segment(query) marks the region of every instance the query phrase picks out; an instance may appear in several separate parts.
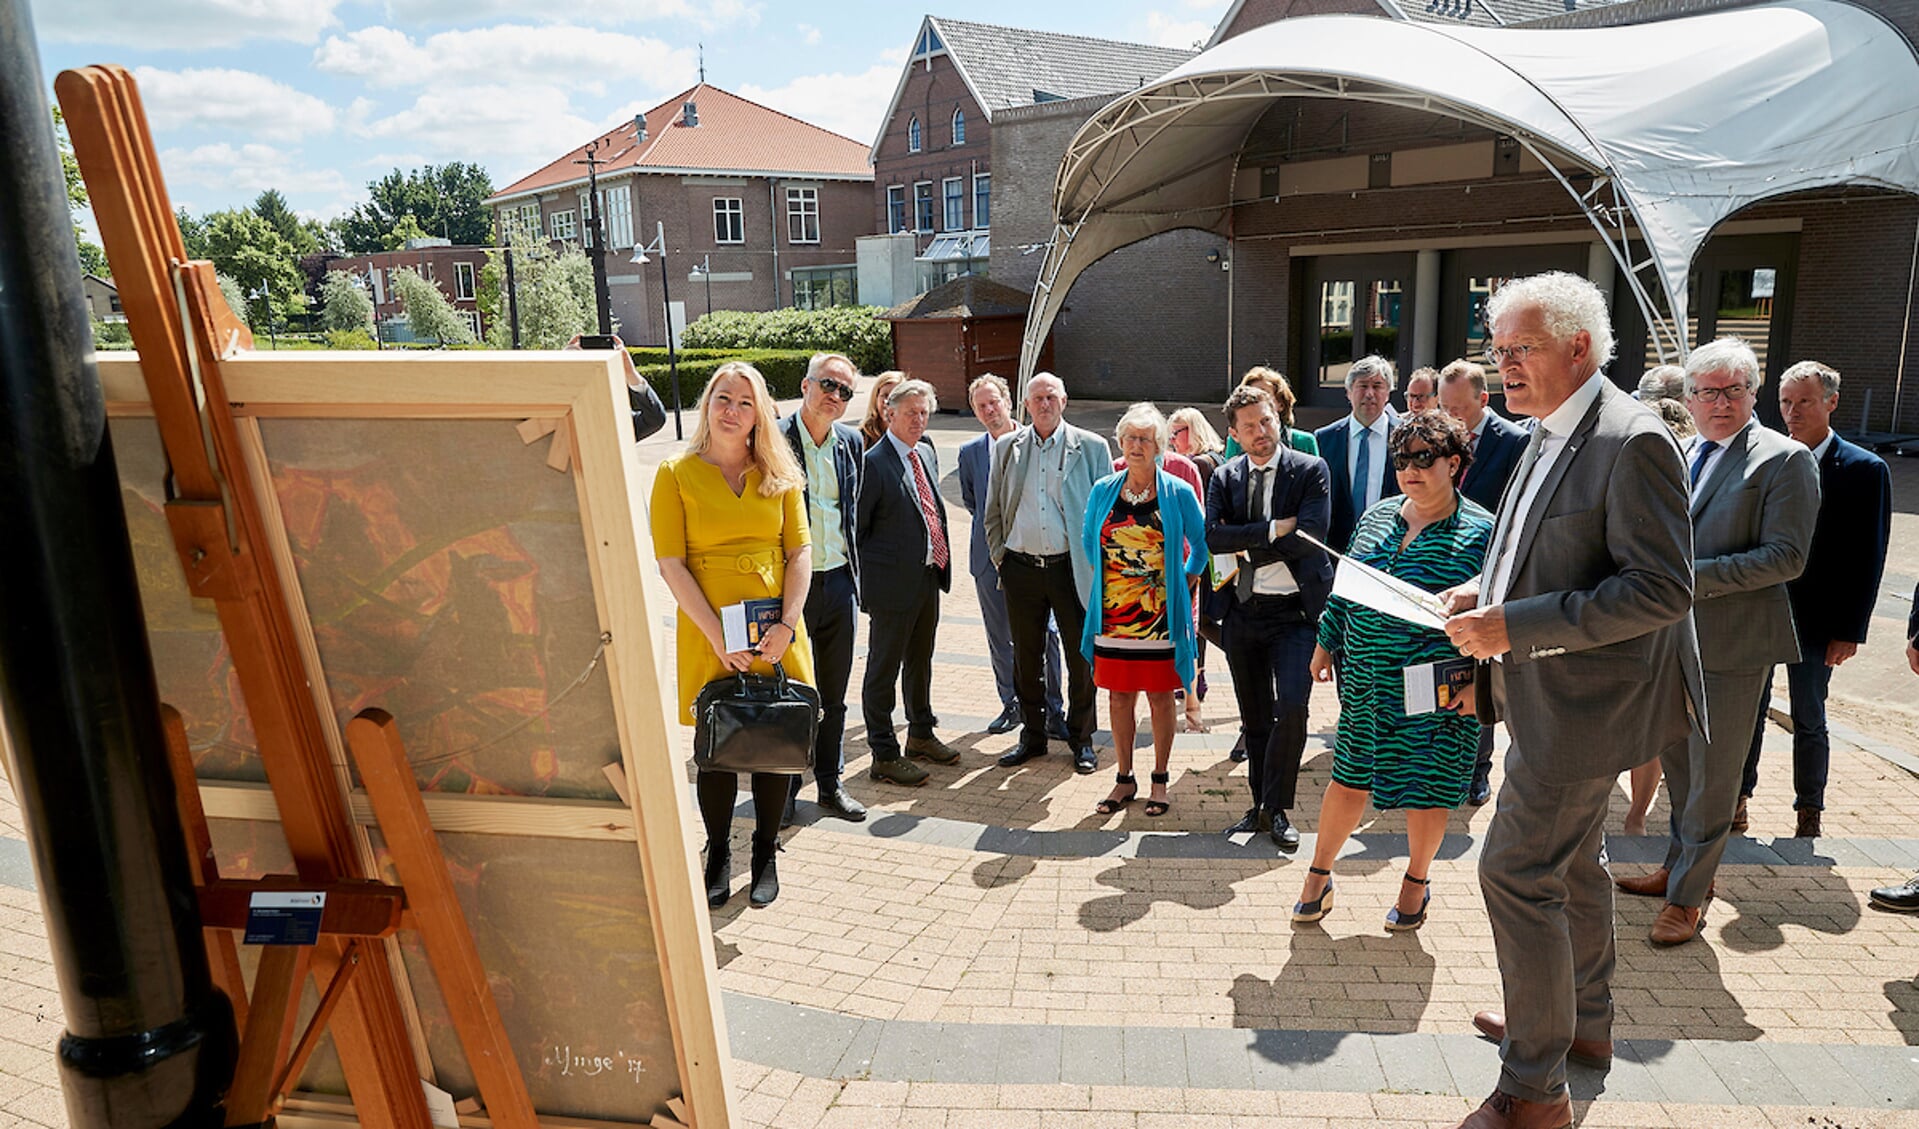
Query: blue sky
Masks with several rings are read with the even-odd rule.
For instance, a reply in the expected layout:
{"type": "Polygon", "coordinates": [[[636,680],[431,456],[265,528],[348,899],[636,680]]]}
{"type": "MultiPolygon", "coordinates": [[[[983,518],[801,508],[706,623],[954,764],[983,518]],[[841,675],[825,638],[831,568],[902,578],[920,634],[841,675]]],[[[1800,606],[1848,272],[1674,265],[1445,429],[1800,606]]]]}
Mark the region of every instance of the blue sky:
{"type": "MultiPolygon", "coordinates": [[[[500,187],[696,81],[701,43],[709,82],[817,124],[870,143],[925,9],[865,0],[804,4],[766,0],[588,0],[570,5],[519,0],[31,0],[46,81],[66,67],[111,61],[135,69],[172,199],[199,213],[247,203],[264,188],[279,188],[302,214],[328,219],[363,199],[366,183],[393,168],[460,160],[481,163],[500,187]]],[[[1178,46],[1207,37],[1229,0],[976,0],[932,13],[971,20],[1178,46]]]]}

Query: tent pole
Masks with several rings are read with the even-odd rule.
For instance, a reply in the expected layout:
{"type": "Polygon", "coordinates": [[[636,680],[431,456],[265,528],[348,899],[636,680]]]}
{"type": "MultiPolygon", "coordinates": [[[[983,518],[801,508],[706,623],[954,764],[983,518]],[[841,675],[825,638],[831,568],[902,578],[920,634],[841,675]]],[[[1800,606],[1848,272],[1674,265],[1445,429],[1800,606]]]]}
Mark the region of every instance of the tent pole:
{"type": "Polygon", "coordinates": [[[1909,276],[1905,315],[1896,378],[1890,431],[1897,434],[1900,417],[1903,386],[1907,363],[1912,321],[1912,313],[1915,289],[1915,280],[1919,280],[1919,218],[1916,217],[1913,253],[1909,276]]]}

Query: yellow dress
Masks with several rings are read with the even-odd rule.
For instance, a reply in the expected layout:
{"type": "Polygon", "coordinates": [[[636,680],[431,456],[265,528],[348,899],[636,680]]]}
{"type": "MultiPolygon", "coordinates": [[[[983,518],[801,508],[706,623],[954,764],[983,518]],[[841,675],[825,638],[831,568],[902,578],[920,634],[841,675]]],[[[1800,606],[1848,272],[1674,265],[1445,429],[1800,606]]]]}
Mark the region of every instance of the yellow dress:
{"type": "MultiPolygon", "coordinates": [[[[745,599],[781,596],[787,557],[810,543],[803,491],[796,488],[771,498],[760,495],[761,471],[749,467],[741,495],[735,496],[721,471],[695,454],[684,453],[663,461],[655,477],[651,505],[651,528],[657,558],[682,558],[714,611],[745,599]]],[[[682,724],[694,725],[693,703],[702,687],[728,672],[704,636],[681,608],[677,625],[677,678],[682,724]]],[[[812,684],[814,680],[809,640],[802,620],[781,663],[789,677],[812,684]]],[[[752,671],[773,674],[771,664],[756,659],[752,671]]]]}

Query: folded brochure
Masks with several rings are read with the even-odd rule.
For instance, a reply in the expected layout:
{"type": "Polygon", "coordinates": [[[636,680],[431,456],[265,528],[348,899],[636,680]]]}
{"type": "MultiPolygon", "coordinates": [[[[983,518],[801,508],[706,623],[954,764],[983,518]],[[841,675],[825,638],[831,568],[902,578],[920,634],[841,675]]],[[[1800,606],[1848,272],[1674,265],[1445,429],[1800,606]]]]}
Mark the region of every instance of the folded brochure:
{"type": "Polygon", "coordinates": [[[781,619],[783,600],[776,598],[756,598],[721,607],[721,618],[726,652],[756,651],[761,647],[764,636],[781,619]]]}

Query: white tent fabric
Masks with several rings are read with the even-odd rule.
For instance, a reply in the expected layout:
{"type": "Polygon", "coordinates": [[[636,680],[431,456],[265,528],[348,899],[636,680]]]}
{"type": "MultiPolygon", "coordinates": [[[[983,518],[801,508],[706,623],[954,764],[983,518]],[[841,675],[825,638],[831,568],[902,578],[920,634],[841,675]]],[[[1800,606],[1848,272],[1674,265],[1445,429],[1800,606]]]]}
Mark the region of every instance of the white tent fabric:
{"type": "Polygon", "coordinates": [[[1028,323],[1020,377],[1030,376],[1039,348],[1076,276],[1112,250],[1178,227],[1226,233],[1240,149],[1251,129],[1278,98],[1313,97],[1379,102],[1456,116],[1513,137],[1544,160],[1576,161],[1598,179],[1580,201],[1612,249],[1649,320],[1666,323],[1683,353],[1687,275],[1693,258],[1718,222],[1763,198],[1852,183],[1919,194],[1919,61],[1902,35],[1872,12],[1834,0],[1792,0],[1665,21],[1597,29],[1456,28],[1355,16],[1309,17],[1279,21],[1228,40],[1100,111],[1073,137],[1055,183],[1055,228],[1028,323]],[[1648,258],[1631,263],[1620,233],[1632,221],[1648,258]],[[1662,286],[1671,318],[1657,318],[1645,287],[1662,286]]]}

